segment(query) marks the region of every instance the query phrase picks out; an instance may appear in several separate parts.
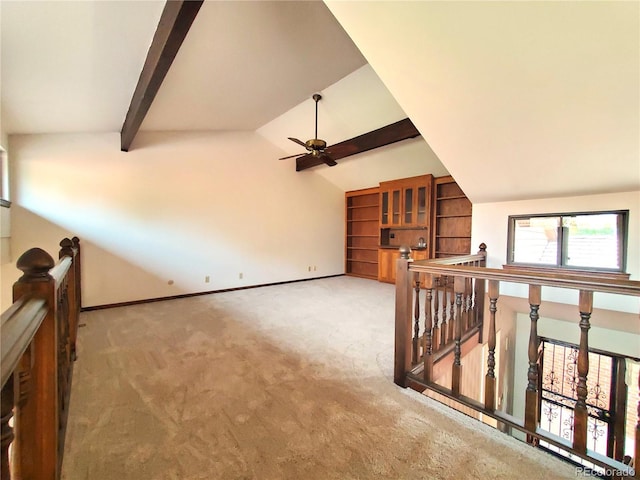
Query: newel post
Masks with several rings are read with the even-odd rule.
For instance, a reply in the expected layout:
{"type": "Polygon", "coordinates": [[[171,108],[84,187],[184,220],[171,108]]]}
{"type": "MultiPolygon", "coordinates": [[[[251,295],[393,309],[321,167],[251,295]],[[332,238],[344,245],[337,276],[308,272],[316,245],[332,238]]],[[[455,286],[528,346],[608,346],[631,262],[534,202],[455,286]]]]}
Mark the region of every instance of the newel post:
{"type": "Polygon", "coordinates": [[[82,306],[81,285],[81,257],[82,259],[81,251],[80,240],[76,235],[72,239],[73,247],[75,250],[75,256],[73,264],[75,273],[76,283],[76,297],[77,301],[78,311],[80,311],[82,306]]]}
{"type": "Polygon", "coordinates": [[[413,288],[411,274],[409,270],[409,264],[413,261],[410,257],[410,248],[404,246],[400,248],[400,257],[397,261],[396,268],[396,294],[395,317],[395,337],[394,360],[394,381],[398,386],[406,387],[406,374],[410,369],[411,365],[412,339],[412,304],[413,288]]]}
{"type": "Polygon", "coordinates": [[[79,252],[75,247],[74,242],[68,238],[64,238],[60,243],[59,260],[67,256],[71,258],[72,262],[71,267],[68,273],[68,297],[69,317],[68,319],[71,360],[76,360],[76,344],[80,310],[79,295],[80,290],[79,285],[80,280],[77,265],[79,258],[79,252]]]}
{"type": "Polygon", "coordinates": [[[58,332],[56,320],[57,311],[55,279],[48,272],[54,265],[54,260],[47,252],[38,248],[33,248],[24,253],[17,261],[17,268],[24,273],[13,287],[13,298],[14,302],[25,296],[45,299],[49,310],[36,333],[29,353],[32,359],[31,380],[31,390],[28,401],[20,408],[20,415],[33,427],[19,432],[18,438],[20,455],[21,471],[25,478],[34,478],[45,480],[54,480],[58,478],[58,385],[57,376],[58,332]]]}
{"type": "MultiPolygon", "coordinates": [[[[478,342],[483,344],[483,331],[485,302],[486,282],[485,280],[476,278],[474,282],[474,298],[475,300],[474,304],[475,316],[474,320],[476,325],[479,325],[479,335],[478,342]]],[[[485,243],[480,243],[478,254],[484,257],[477,262],[477,266],[482,267],[486,267],[487,247],[485,243]]]]}

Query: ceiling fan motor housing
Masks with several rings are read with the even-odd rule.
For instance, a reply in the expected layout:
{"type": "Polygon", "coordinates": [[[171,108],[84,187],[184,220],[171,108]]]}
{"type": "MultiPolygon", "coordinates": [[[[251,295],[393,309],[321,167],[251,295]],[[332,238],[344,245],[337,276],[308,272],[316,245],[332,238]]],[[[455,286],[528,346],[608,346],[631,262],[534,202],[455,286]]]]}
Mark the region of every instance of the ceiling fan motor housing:
{"type": "Polygon", "coordinates": [[[326,143],[324,140],[318,139],[311,139],[307,141],[306,140],[306,145],[307,149],[312,151],[314,152],[320,150],[324,150],[326,147],[326,143]]]}

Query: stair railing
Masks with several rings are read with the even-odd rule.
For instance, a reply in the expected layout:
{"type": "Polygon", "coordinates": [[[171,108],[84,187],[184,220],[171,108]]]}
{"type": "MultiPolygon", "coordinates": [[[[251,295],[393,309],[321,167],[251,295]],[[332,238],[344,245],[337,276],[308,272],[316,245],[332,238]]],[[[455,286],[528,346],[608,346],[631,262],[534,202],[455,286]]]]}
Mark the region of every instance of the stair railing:
{"type": "Polygon", "coordinates": [[[1,425],[0,453],[1,461],[0,478],[12,479],[54,480],[60,478],[73,363],[76,357],[76,340],[81,301],[80,242],[76,236],[71,240],[66,238],[60,242],[59,263],[55,263],[52,257],[42,249],[32,247],[17,260],[17,266],[24,274],[13,286],[13,305],[1,315],[1,374],[2,382],[0,419],[1,425]]]}
{"type": "MultiPolygon", "coordinates": [[[[589,372],[589,333],[594,291],[640,298],[640,281],[624,280],[582,273],[558,273],[513,268],[505,269],[486,268],[486,247],[483,243],[478,254],[430,260],[415,261],[410,258],[410,248],[401,248],[397,266],[396,289],[394,379],[396,384],[422,392],[428,389],[526,434],[528,442],[537,445],[540,440],[591,462],[609,471],[620,472],[622,476],[631,476],[639,474],[621,461],[598,454],[587,449],[587,380],[589,372]],[[543,287],[555,287],[578,291],[579,299],[576,306],[576,323],[580,337],[577,362],[576,402],[572,426],[573,442],[552,435],[539,428],[540,408],[539,348],[540,342],[537,325],[543,287]],[[524,419],[518,419],[496,409],[496,316],[501,282],[527,284],[529,289],[528,295],[530,328],[527,352],[527,375],[524,419]],[[484,327],[488,352],[484,380],[484,403],[461,395],[462,345],[475,334],[479,342],[483,342],[482,333],[485,315],[489,322],[484,327]],[[453,357],[451,369],[451,386],[447,388],[433,382],[433,365],[445,355],[452,353],[453,357]],[[485,310],[485,296],[489,302],[485,310]]],[[[635,459],[637,468],[640,455],[640,419],[635,430],[635,459]]],[[[640,386],[640,378],[631,387],[640,386]]],[[[640,402],[638,408],[640,418],[640,402]]]]}

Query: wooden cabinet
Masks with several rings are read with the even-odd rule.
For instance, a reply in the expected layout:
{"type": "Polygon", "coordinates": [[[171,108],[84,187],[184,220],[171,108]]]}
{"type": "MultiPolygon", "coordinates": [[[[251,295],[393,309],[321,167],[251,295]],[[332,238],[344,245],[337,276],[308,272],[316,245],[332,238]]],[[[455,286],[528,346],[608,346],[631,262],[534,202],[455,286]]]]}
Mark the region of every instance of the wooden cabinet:
{"type": "Polygon", "coordinates": [[[374,279],[378,278],[379,208],[379,188],[375,188],[346,192],[345,199],[346,238],[345,243],[345,273],[350,275],[374,279]]]}
{"type": "Polygon", "coordinates": [[[434,178],[434,199],[432,237],[431,243],[434,249],[433,254],[434,258],[438,258],[457,255],[471,254],[471,232],[472,204],[451,176],[434,178]]]}
{"type": "MultiPolygon", "coordinates": [[[[391,283],[395,283],[396,277],[396,262],[400,257],[399,248],[380,248],[378,252],[378,269],[379,267],[378,280],[381,281],[391,283]]],[[[415,260],[423,260],[428,258],[428,250],[412,250],[411,257],[415,260]]]]}
{"type": "Polygon", "coordinates": [[[399,257],[399,250],[394,248],[380,248],[378,252],[378,268],[379,266],[378,280],[384,282],[395,283],[396,273],[396,261],[399,257]]]}
{"type": "Polygon", "coordinates": [[[430,220],[429,215],[431,204],[431,196],[432,174],[384,182],[380,182],[380,228],[391,227],[401,227],[426,226],[430,220]]]}

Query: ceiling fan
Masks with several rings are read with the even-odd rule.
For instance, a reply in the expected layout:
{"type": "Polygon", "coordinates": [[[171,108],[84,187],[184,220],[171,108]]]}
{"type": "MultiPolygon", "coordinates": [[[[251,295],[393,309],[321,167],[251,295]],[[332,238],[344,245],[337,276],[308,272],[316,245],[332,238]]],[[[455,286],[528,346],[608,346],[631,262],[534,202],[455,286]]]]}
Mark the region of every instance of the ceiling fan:
{"type": "MultiPolygon", "coordinates": [[[[336,161],[332,159],[330,155],[325,151],[326,147],[326,142],[318,138],[317,128],[318,118],[318,101],[323,97],[319,94],[314,94],[312,98],[315,102],[315,138],[303,142],[296,138],[288,137],[288,139],[305,148],[312,155],[329,166],[333,166],[338,165],[336,161]]],[[[283,160],[295,157],[300,157],[308,154],[306,153],[287,156],[281,158],[278,160],[283,160]]]]}

